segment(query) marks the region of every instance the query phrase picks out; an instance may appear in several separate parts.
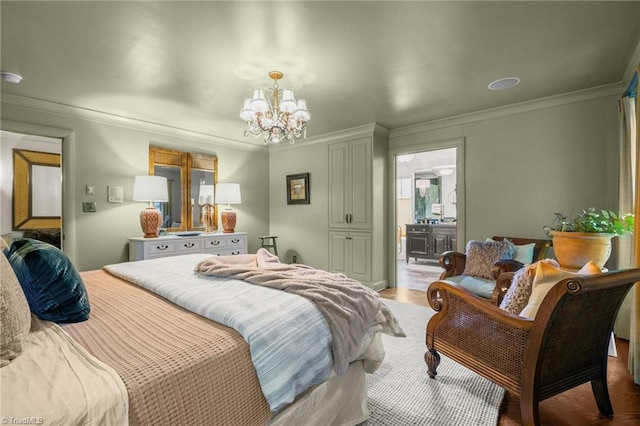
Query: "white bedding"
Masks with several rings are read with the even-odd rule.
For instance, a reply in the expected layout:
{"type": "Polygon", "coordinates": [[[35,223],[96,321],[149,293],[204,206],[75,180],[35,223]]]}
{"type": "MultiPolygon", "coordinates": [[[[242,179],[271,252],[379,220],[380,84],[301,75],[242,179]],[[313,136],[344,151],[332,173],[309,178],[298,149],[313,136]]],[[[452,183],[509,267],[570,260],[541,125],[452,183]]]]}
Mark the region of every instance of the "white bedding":
{"type": "MultiPolygon", "coordinates": [[[[255,285],[237,279],[195,275],[195,265],[210,255],[193,254],[167,258],[108,265],[103,268],[110,273],[153,292],[188,310],[232,328],[239,332],[250,345],[252,359],[264,394],[274,414],[292,401],[303,391],[327,380],[332,369],[331,336],[326,320],[312,302],[300,296],[274,289],[255,285]]],[[[370,344],[375,333],[383,328],[378,323],[365,336],[351,361],[364,358],[367,372],[374,372],[384,357],[384,350],[365,350],[370,344]]]]}
{"type": "Polygon", "coordinates": [[[38,320],[32,316],[32,327],[23,344],[23,352],[7,366],[0,369],[0,383],[1,395],[0,416],[4,424],[77,425],[128,425],[128,397],[124,383],[113,369],[95,358],[66,334],[57,324],[38,320]]]}

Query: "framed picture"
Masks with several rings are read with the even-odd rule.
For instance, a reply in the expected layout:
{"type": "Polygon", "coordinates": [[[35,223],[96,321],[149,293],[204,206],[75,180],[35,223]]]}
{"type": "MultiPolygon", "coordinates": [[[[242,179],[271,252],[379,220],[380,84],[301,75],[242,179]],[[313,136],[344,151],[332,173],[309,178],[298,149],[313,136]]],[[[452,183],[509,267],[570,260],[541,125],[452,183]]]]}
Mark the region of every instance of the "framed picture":
{"type": "Polygon", "coordinates": [[[303,174],[288,175],[286,176],[287,192],[287,204],[310,204],[310,173],[301,173],[303,174]]]}

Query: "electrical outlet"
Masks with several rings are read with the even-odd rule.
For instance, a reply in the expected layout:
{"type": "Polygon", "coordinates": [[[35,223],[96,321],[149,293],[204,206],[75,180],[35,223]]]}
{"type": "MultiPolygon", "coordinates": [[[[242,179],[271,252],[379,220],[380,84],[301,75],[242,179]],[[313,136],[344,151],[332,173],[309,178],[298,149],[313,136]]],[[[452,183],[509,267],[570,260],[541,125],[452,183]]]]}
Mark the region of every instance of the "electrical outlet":
{"type": "Polygon", "coordinates": [[[293,254],[292,261],[294,264],[297,263],[297,257],[298,256],[294,255],[293,254]]]}
{"type": "Polygon", "coordinates": [[[83,212],[96,212],[96,203],[94,202],[82,202],[83,212]]]}

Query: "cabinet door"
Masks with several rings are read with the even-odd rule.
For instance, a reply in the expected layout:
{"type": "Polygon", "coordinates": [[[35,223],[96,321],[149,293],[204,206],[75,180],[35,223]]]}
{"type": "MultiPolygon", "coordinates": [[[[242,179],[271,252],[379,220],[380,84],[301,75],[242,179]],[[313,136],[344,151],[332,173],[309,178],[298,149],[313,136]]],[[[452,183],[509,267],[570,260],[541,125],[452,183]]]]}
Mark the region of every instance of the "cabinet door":
{"type": "Polygon", "coordinates": [[[412,230],[407,233],[407,260],[412,257],[425,258],[429,253],[429,232],[426,230],[412,230]]]}
{"type": "Polygon", "coordinates": [[[362,282],[371,282],[372,270],[371,264],[372,260],[371,251],[371,233],[357,232],[353,232],[349,234],[350,250],[350,273],[347,275],[352,278],[362,282]]]}
{"type": "Polygon", "coordinates": [[[349,195],[347,192],[348,184],[348,142],[342,142],[329,145],[329,227],[340,228],[347,228],[348,201],[349,195]]]}
{"type": "Polygon", "coordinates": [[[369,137],[353,141],[329,144],[329,227],[338,228],[370,229],[372,225],[372,142],[369,137]]]}
{"type": "Polygon", "coordinates": [[[447,233],[443,233],[438,231],[434,231],[432,235],[432,240],[430,256],[437,258],[441,256],[444,252],[449,250],[449,241],[450,237],[447,233]]]}
{"type": "Polygon", "coordinates": [[[373,181],[372,168],[372,142],[370,138],[363,138],[349,143],[349,162],[350,166],[349,171],[349,199],[348,204],[351,217],[349,225],[351,228],[364,229],[370,229],[372,225],[372,185],[373,181]]]}
{"type": "Polygon", "coordinates": [[[329,234],[329,270],[332,272],[339,272],[349,276],[349,239],[348,241],[349,233],[347,232],[330,231],[329,234]]]}

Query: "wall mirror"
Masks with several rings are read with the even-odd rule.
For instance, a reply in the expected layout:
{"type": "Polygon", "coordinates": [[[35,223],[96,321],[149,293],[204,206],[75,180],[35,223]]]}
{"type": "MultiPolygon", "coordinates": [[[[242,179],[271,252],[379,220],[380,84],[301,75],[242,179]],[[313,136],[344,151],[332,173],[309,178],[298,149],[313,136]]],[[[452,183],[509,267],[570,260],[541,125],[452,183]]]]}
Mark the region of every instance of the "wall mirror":
{"type": "Polygon", "coordinates": [[[12,222],[13,230],[20,231],[38,229],[61,229],[62,191],[61,158],[60,154],[19,149],[13,149],[13,164],[14,170],[12,222]]]}
{"type": "MultiPolygon", "coordinates": [[[[213,191],[217,178],[217,156],[177,151],[155,146],[149,146],[149,174],[163,176],[167,178],[169,202],[156,203],[163,216],[163,227],[169,232],[204,230],[204,225],[200,215],[202,204],[209,201],[213,202],[213,191]]],[[[217,228],[217,205],[214,212],[214,228],[217,228]]]]}
{"type": "Polygon", "coordinates": [[[432,172],[416,172],[414,175],[414,206],[415,218],[417,222],[424,223],[430,219],[441,219],[442,212],[441,209],[442,196],[441,191],[441,178],[432,172]]]}

